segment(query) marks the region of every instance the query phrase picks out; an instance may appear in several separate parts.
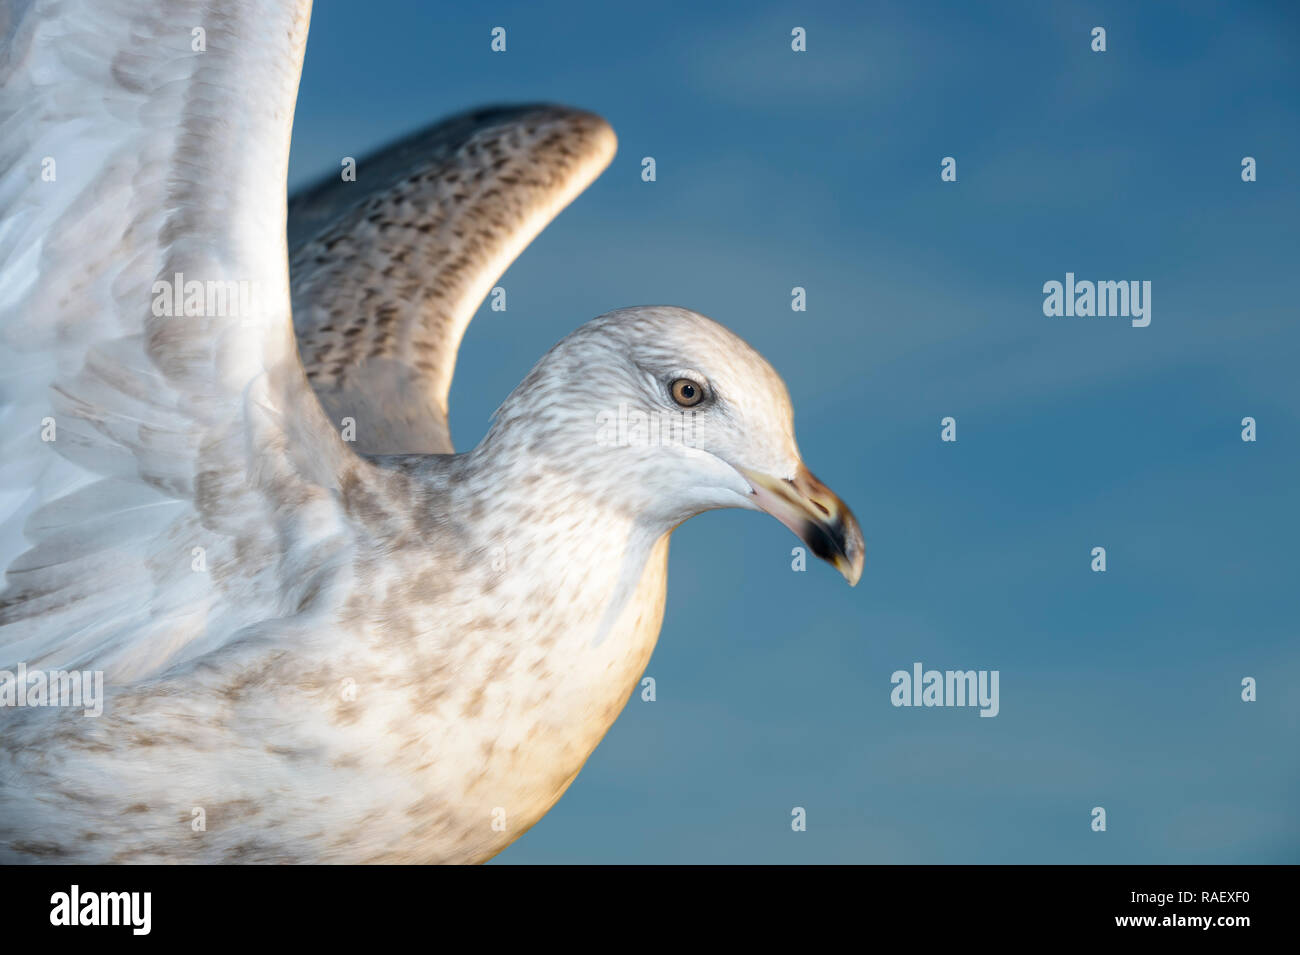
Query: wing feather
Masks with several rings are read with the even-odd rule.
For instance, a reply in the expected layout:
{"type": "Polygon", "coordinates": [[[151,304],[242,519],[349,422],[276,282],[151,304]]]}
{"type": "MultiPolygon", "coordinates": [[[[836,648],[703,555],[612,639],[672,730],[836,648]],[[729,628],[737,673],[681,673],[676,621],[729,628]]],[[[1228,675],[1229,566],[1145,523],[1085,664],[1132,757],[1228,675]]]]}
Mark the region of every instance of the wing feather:
{"type": "Polygon", "coordinates": [[[594,114],[564,107],[541,105],[490,108],[457,116],[427,128],[358,162],[355,182],[335,176],[293,197],[289,207],[289,235],[294,319],[302,358],[310,381],[332,421],[355,420],[357,449],[364,453],[452,453],[447,417],[447,400],[460,341],[478,306],[520,251],[609,165],[617,145],[609,124],[594,114]]]}
{"type": "Polygon", "coordinates": [[[320,582],[348,538],[337,495],[340,475],[361,466],[325,418],[311,392],[294,347],[288,287],[285,182],[291,124],[310,10],[310,0],[29,0],[0,10],[0,194],[0,564],[7,571],[0,599],[0,664],[98,666],[120,679],[147,676],[224,646],[274,620],[287,627],[332,592],[320,582]]]}

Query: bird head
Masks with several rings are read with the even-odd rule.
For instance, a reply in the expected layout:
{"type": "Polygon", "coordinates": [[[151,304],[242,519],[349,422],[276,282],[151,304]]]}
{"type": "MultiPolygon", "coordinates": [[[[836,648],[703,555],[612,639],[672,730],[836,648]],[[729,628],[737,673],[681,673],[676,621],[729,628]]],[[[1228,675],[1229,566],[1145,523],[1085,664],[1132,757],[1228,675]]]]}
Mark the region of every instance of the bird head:
{"type": "Polygon", "coordinates": [[[791,529],[816,555],[834,565],[852,585],[860,578],[864,556],[863,534],[851,510],[805,466],[795,440],[792,407],[783,381],[762,356],[737,336],[710,319],[686,309],[658,306],[621,309],[592,320],[569,335],[543,357],[497,412],[496,435],[507,444],[512,430],[529,437],[514,450],[547,468],[562,470],[570,481],[607,501],[618,501],[638,519],[671,528],[691,516],[714,508],[735,507],[766,511],[791,529]],[[509,427],[518,418],[527,419],[527,429],[509,427]]]}

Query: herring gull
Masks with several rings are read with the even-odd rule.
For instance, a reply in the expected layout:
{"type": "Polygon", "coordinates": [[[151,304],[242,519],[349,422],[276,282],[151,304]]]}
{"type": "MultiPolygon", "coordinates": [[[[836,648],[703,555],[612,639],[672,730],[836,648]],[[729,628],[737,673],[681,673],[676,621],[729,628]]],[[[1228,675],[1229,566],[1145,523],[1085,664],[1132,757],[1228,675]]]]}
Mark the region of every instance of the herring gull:
{"type": "Polygon", "coordinates": [[[161,862],[481,862],[501,851],[554,805],[624,706],[648,661],[662,623],[669,533],[687,517],[718,507],[767,510],[855,584],[862,570],[862,535],[850,511],[802,465],[784,383],[761,356],[721,325],[680,307],[617,310],[584,324],[545,354],[500,407],[480,444],[456,454],[447,427],[447,398],[457,350],[470,317],[512,259],[612,161],[616,137],[599,116],[558,106],[498,107],[447,120],[360,162],[355,183],[335,179],[286,201],[290,132],[310,11],[308,0],[23,0],[0,13],[0,381],[4,422],[0,451],[0,739],[0,861],[161,862]],[[104,681],[99,715],[59,697],[81,676],[104,681]]]}

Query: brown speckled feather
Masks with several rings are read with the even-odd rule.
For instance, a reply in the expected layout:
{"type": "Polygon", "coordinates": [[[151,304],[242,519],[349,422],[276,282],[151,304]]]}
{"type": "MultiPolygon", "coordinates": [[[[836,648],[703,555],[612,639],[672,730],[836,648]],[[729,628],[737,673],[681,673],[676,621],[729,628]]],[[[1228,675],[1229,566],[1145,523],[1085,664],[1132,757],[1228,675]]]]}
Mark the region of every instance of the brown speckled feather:
{"type": "Polygon", "coordinates": [[[363,453],[445,453],[453,451],[447,423],[447,401],[460,340],[478,305],[519,252],[609,164],[617,145],[611,128],[600,116],[568,108],[544,105],[494,108],[466,113],[430,127],[357,162],[357,180],[345,181],[338,174],[290,199],[288,228],[294,321],[301,355],[309,380],[334,423],[351,416],[356,422],[356,448],[363,453]]]}

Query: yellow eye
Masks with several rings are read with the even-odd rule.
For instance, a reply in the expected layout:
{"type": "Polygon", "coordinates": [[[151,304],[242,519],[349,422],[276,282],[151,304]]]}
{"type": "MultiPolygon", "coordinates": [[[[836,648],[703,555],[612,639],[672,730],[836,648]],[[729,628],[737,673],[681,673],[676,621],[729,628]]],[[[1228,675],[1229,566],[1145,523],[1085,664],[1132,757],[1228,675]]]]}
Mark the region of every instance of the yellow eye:
{"type": "Polygon", "coordinates": [[[673,381],[670,387],[671,396],[676,403],[684,407],[692,407],[700,403],[704,396],[703,388],[691,379],[681,378],[673,381]]]}

